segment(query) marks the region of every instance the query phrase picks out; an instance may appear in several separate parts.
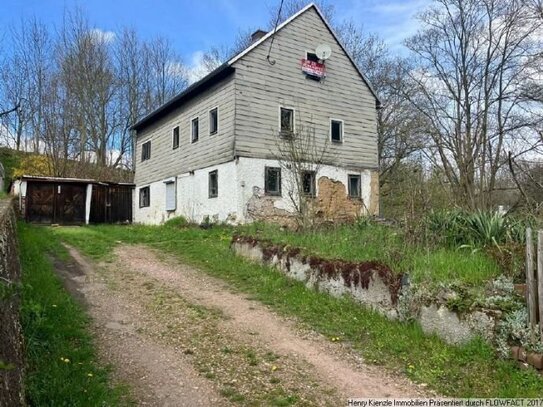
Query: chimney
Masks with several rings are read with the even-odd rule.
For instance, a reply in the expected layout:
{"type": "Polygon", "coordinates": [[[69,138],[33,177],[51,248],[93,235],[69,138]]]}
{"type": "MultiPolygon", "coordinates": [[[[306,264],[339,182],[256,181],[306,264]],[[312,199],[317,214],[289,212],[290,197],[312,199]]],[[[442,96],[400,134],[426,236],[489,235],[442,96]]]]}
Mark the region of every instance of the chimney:
{"type": "Polygon", "coordinates": [[[251,34],[251,42],[252,44],[258,41],[267,34],[267,32],[260,29],[257,30],[251,34]]]}

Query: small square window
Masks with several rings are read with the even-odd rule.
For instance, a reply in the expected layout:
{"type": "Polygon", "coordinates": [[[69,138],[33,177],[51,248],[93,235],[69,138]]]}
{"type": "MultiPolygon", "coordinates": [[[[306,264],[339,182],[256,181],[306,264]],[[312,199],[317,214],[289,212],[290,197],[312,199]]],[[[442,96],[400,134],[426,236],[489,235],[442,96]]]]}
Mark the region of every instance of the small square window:
{"type": "Polygon", "coordinates": [[[349,197],[354,198],[361,198],[361,180],[360,175],[348,175],[348,191],[349,197]]]}
{"type": "Polygon", "coordinates": [[[179,147],[180,134],[179,130],[179,126],[177,126],[173,129],[172,138],[172,148],[175,149],[179,147]]]}
{"type": "Polygon", "coordinates": [[[265,193],[269,195],[277,196],[281,196],[281,168],[275,167],[265,167],[265,193]]]}
{"type": "Polygon", "coordinates": [[[212,135],[217,134],[218,130],[218,108],[215,108],[209,111],[209,123],[210,135],[212,135]]]}
{"type": "Polygon", "coordinates": [[[199,117],[192,119],[191,124],[191,142],[193,143],[198,141],[199,137],[199,117]]]}
{"type": "Polygon", "coordinates": [[[280,107],[280,133],[283,135],[292,135],[294,131],[294,109],[280,107]]]}
{"type": "Polygon", "coordinates": [[[150,187],[148,186],[146,187],[140,188],[139,193],[139,204],[140,208],[147,207],[151,206],[150,205],[150,187]]]}
{"type": "Polygon", "coordinates": [[[218,196],[218,171],[217,170],[209,172],[209,198],[213,198],[218,196]]]}
{"type": "Polygon", "coordinates": [[[331,141],[337,143],[342,143],[343,141],[343,121],[339,120],[333,120],[332,118],[330,126],[331,141]]]}
{"type": "Polygon", "coordinates": [[[316,175],[315,171],[303,171],[301,175],[302,187],[302,192],[304,195],[313,197],[316,196],[316,175]]]}
{"type": "Polygon", "coordinates": [[[149,160],[151,157],[151,141],[148,141],[142,144],[141,162],[142,161],[149,160]]]}
{"type": "Polygon", "coordinates": [[[306,59],[310,61],[320,63],[320,60],[316,54],[311,52],[307,52],[306,55],[306,59]]]}

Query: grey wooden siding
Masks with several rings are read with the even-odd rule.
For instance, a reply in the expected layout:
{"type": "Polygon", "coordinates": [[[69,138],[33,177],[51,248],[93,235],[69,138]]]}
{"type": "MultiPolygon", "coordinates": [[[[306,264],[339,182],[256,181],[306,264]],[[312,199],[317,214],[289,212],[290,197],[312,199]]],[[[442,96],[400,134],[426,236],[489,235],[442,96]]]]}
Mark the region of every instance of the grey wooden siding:
{"type": "Polygon", "coordinates": [[[364,168],[374,168],[378,167],[375,98],[348,58],[313,8],[311,8],[287,25],[276,34],[270,59],[276,60],[275,65],[269,64],[266,59],[271,38],[264,42],[233,64],[236,69],[236,114],[235,119],[236,155],[260,158],[274,157],[279,123],[279,106],[293,107],[296,111],[296,126],[307,128],[314,127],[317,136],[322,142],[329,137],[330,118],[344,120],[344,144],[329,144],[329,163],[345,167],[364,168]],[[307,51],[312,51],[319,43],[328,43],[334,52],[326,64],[327,77],[320,82],[309,79],[301,72],[301,61],[307,51]]]}
{"type": "Polygon", "coordinates": [[[136,164],[135,183],[139,186],[191,171],[231,160],[234,154],[234,74],[155,123],[139,132],[136,147],[136,164]],[[218,106],[219,116],[219,125],[218,134],[209,135],[209,110],[218,106]],[[199,116],[199,141],[191,144],[191,121],[195,116],[199,116]],[[141,162],[141,145],[151,139],[151,159],[141,162]],[[180,143],[177,149],[172,149],[172,131],[175,126],[180,126],[180,143]]]}

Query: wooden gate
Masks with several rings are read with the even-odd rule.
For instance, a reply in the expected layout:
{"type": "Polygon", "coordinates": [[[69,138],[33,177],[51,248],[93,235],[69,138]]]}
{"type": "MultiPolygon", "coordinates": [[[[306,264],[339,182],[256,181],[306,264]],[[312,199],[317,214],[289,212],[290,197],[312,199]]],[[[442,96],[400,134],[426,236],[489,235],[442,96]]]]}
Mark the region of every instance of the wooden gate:
{"type": "Polygon", "coordinates": [[[85,214],[86,184],[74,184],[47,182],[33,182],[29,181],[27,184],[26,203],[26,218],[29,222],[48,224],[56,223],[63,224],[80,224],[85,222],[85,214]]]}
{"type": "Polygon", "coordinates": [[[90,219],[90,223],[127,223],[132,221],[132,186],[110,184],[106,185],[99,184],[93,186],[90,219]]]}
{"type": "Polygon", "coordinates": [[[534,255],[534,245],[532,239],[532,232],[531,228],[527,228],[526,233],[526,266],[527,298],[528,314],[532,335],[532,339],[536,334],[536,327],[539,327],[539,337],[543,343],[543,230],[539,230],[537,234],[537,244],[536,255],[534,255]]]}

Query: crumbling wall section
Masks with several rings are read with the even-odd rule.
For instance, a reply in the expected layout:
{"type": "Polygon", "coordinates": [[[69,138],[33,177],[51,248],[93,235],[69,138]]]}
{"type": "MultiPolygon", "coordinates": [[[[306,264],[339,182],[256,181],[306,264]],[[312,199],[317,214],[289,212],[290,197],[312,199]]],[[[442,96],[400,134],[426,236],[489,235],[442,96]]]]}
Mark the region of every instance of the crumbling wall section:
{"type": "Polygon", "coordinates": [[[318,180],[318,195],[316,198],[316,214],[318,218],[328,222],[341,223],[352,221],[363,214],[365,204],[361,198],[352,198],[348,196],[346,186],[340,181],[331,179],[327,177],[320,177],[318,180]]]}
{"type": "Polygon", "coordinates": [[[21,273],[16,232],[16,219],[12,200],[0,200],[0,406],[17,406],[24,405],[23,376],[23,347],[20,320],[20,283],[21,273]]]}

